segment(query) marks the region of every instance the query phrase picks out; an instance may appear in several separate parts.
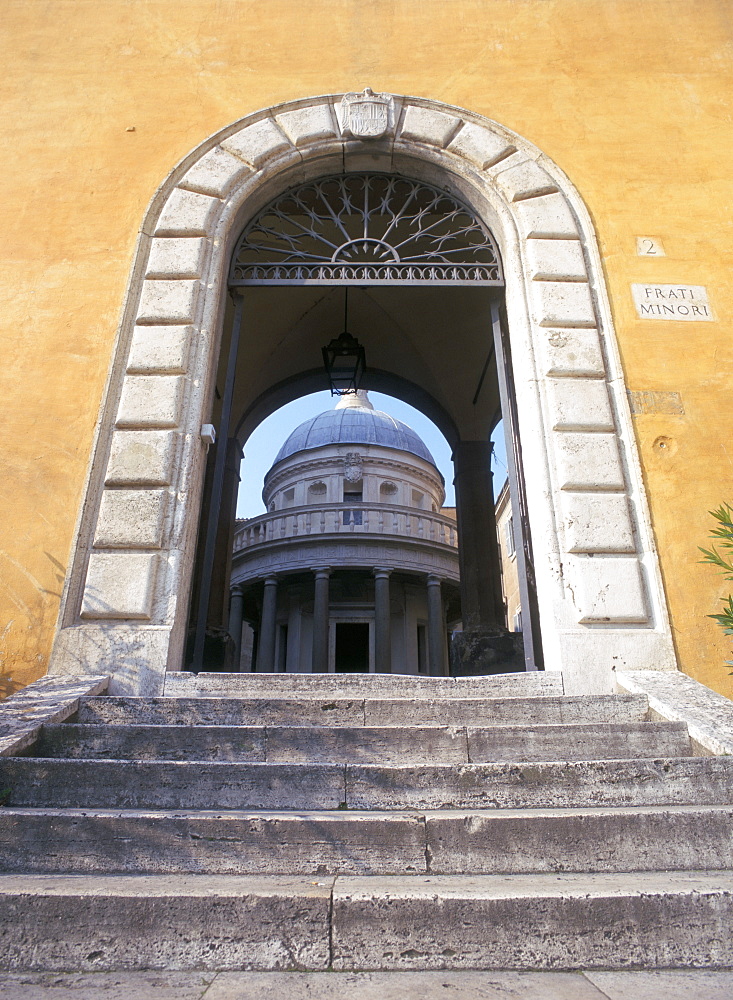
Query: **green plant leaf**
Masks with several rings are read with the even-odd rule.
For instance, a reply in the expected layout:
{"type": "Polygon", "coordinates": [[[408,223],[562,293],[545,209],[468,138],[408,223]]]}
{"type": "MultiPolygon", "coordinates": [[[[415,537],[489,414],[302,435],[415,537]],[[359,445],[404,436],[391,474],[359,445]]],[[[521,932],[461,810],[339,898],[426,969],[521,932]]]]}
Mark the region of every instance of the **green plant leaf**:
{"type": "MultiPolygon", "coordinates": [[[[725,501],[719,508],[709,511],[710,516],[718,523],[709,532],[710,537],[716,540],[718,546],[722,552],[714,545],[709,548],[698,547],[704,558],[699,561],[715,565],[725,573],[725,579],[733,581],[733,557],[728,557],[728,553],[733,553],[733,506],[725,501]]],[[[707,615],[723,629],[725,635],[733,635],[733,594],[721,599],[724,610],[715,614],[707,615]]],[[[725,661],[726,666],[733,667],[733,661],[725,661]]]]}

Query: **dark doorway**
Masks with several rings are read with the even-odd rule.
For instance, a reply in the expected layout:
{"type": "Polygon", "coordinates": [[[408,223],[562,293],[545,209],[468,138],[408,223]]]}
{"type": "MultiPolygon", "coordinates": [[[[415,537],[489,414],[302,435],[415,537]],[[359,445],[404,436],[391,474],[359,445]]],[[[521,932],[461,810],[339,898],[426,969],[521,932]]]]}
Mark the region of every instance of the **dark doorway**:
{"type": "MultiPolygon", "coordinates": [[[[235,248],[228,277],[232,301],[225,319],[212,421],[221,429],[211,461],[210,503],[202,509],[198,565],[191,623],[194,672],[203,669],[206,635],[227,636],[226,605],[231,566],[238,447],[261,418],[280,404],[324,386],[324,369],[319,366],[325,338],[347,328],[368,353],[362,387],[398,396],[432,418],[453,448],[461,582],[462,643],[455,643],[454,673],[496,671],[538,668],[534,615],[524,615],[524,655],[508,631],[500,587],[500,571],[491,488],[491,433],[503,416],[515,523],[526,529],[527,521],[518,503],[521,465],[511,386],[511,363],[502,320],[504,281],[499,252],[492,235],[468,206],[447,191],[400,175],[347,173],[311,180],[280,194],[245,227],[235,248]],[[246,351],[238,350],[244,316],[246,351]],[[477,658],[478,639],[487,656],[477,658]]],[[[347,632],[339,642],[336,671],[368,671],[367,642],[347,632]]],[[[528,535],[518,547],[516,561],[528,611],[534,598],[528,535]]],[[[359,529],[363,518],[363,497],[344,495],[343,528],[359,529]]],[[[269,670],[276,669],[275,619],[269,615],[265,658],[269,670]]]]}
{"type": "Polygon", "coordinates": [[[335,672],[341,673],[362,672],[369,672],[369,623],[336,623],[335,659],[335,672]]]}

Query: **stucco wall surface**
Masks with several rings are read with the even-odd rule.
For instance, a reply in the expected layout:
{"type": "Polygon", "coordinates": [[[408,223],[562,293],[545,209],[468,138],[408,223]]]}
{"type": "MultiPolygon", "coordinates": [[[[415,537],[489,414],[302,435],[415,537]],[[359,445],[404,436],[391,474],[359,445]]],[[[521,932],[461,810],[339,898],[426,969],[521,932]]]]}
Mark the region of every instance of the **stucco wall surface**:
{"type": "Polygon", "coordinates": [[[635,422],[680,662],[683,670],[722,693],[733,695],[733,682],[723,665],[730,647],[707,616],[730,587],[712,568],[699,563],[698,545],[707,543],[708,509],[733,498],[733,446],[730,442],[733,289],[731,223],[733,131],[733,14],[728,0],[313,0],[185,0],[4,0],[0,33],[0,140],[5,151],[0,219],[3,302],[0,348],[0,648],[3,692],[44,674],[99,409],[139,225],[152,195],[174,164],[207,136],[258,108],[305,96],[364,88],[429,97],[491,117],[531,140],[567,173],[586,201],[597,227],[628,386],[631,390],[679,393],[682,413],[639,412],[635,422]],[[707,285],[716,323],[637,319],[629,290],[631,282],[707,285]],[[661,238],[666,257],[637,257],[636,236],[661,238]]]}

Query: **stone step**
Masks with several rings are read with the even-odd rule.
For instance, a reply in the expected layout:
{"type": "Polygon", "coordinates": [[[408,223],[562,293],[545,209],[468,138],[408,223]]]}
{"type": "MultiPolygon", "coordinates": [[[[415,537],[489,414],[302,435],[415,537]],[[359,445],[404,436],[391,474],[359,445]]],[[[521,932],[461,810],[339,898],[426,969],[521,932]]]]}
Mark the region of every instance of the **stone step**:
{"type": "Polygon", "coordinates": [[[657,970],[597,970],[540,971],[468,970],[364,972],[264,971],[137,970],[84,972],[45,971],[0,972],[0,995],[17,1000],[195,1000],[327,1000],[444,1000],[448,997],[463,1000],[659,1000],[730,1000],[733,995],[733,971],[726,969],[678,969],[657,970]]]}
{"type": "Polygon", "coordinates": [[[457,725],[527,725],[608,722],[637,722],[648,718],[648,703],[644,695],[550,696],[503,698],[437,698],[433,696],[411,700],[404,698],[359,698],[321,699],[316,697],[270,698],[150,698],[106,697],[81,699],[77,721],[84,724],[103,723],[149,725],[226,725],[231,726],[290,725],[295,721],[301,726],[324,726],[457,725]]]}
{"type": "Polygon", "coordinates": [[[334,762],[399,764],[577,760],[689,756],[691,752],[686,725],[676,722],[604,723],[521,727],[503,726],[487,728],[394,726],[390,727],[292,727],[165,726],[65,724],[44,726],[39,741],[29,751],[35,757],[102,759],[280,762],[334,762]]]}
{"type": "Polygon", "coordinates": [[[112,969],[327,969],[330,961],[329,937],[330,903],[333,879],[213,876],[0,876],[0,969],[72,969],[78,971],[112,969]]]}
{"type": "Polygon", "coordinates": [[[91,874],[264,874],[268,875],[501,874],[723,869],[733,867],[733,806],[665,806],[637,808],[393,812],[325,811],[315,812],[7,809],[0,810],[0,872],[91,874]]]}
{"type": "Polygon", "coordinates": [[[733,757],[685,758],[412,766],[329,764],[71,760],[73,759],[0,758],[0,791],[9,790],[8,805],[47,808],[222,809],[274,809],[309,810],[347,808],[372,810],[470,808],[534,808],[685,804],[684,805],[728,804],[733,776],[733,757]]]}
{"type": "Polygon", "coordinates": [[[657,873],[487,876],[383,877],[341,877],[336,880],[333,895],[332,926],[332,967],[336,970],[479,968],[505,969],[726,967],[733,963],[733,937],[729,932],[733,911],[733,872],[667,872],[657,873]]]}
{"type": "Polygon", "coordinates": [[[453,678],[403,674],[376,674],[220,673],[204,672],[197,674],[182,671],[166,673],[165,692],[166,697],[308,697],[333,699],[354,697],[415,699],[425,697],[444,699],[449,698],[558,696],[563,694],[562,674],[558,671],[541,671],[453,678]]]}
{"type": "Polygon", "coordinates": [[[307,970],[522,969],[727,967],[733,964],[733,872],[665,872],[660,873],[485,876],[347,876],[297,879],[280,876],[126,876],[0,875],[0,966],[4,969],[73,969],[80,971],[114,969],[302,969],[307,970]]]}

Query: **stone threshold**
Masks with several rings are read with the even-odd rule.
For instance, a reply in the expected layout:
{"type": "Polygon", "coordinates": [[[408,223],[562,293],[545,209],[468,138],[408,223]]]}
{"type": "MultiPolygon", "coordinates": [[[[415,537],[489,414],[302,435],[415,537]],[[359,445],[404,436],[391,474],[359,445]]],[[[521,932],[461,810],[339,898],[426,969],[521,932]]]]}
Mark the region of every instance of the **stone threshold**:
{"type": "Polygon", "coordinates": [[[84,973],[66,972],[0,973],[0,993],[15,1000],[266,1000],[287,997],[291,1000],[368,1000],[536,1000],[664,1000],[728,1000],[733,994],[733,970],[649,970],[645,971],[501,972],[368,972],[346,973],[161,971],[84,973]]]}

